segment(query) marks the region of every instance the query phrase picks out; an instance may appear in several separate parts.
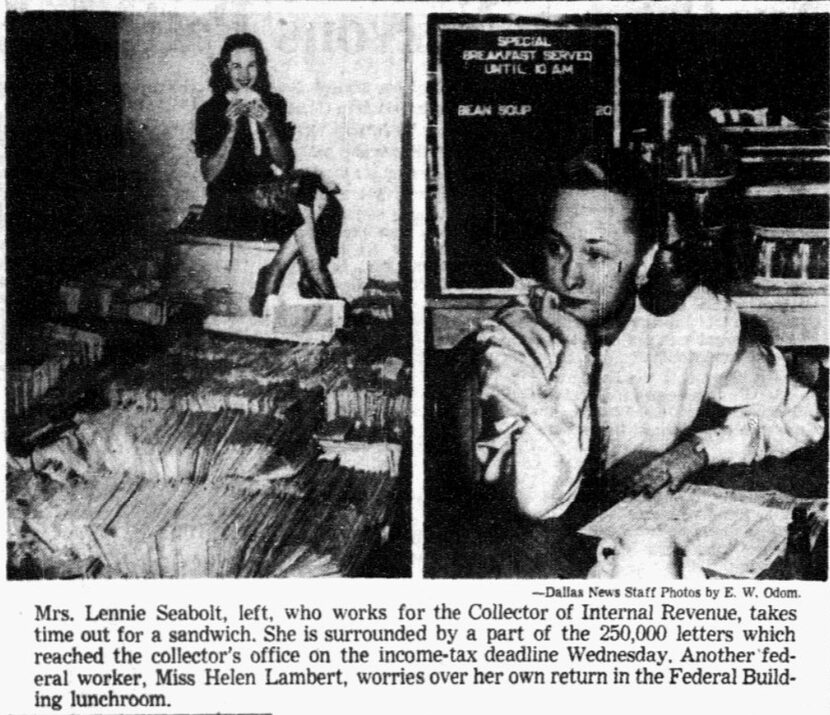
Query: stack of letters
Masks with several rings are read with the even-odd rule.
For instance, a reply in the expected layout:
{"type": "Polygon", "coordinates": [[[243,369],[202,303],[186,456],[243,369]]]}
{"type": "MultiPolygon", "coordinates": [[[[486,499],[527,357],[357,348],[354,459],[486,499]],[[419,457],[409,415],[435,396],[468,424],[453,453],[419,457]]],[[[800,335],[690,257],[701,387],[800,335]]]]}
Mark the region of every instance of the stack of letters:
{"type": "Polygon", "coordinates": [[[16,483],[26,485],[12,501],[9,522],[15,554],[29,552],[42,562],[84,563],[83,574],[92,560],[104,565],[101,575],[138,577],[323,576],[353,573],[378,537],[393,495],[400,459],[402,436],[409,428],[409,371],[400,359],[336,340],[327,345],[273,343],[203,335],[181,338],[163,353],[120,373],[106,385],[107,409],[76,414],[63,438],[7,462],[16,483]],[[371,441],[357,428],[362,425],[373,428],[371,441]]]}
{"type": "Polygon", "coordinates": [[[79,559],[98,557],[106,566],[107,575],[137,577],[248,577],[325,576],[347,574],[359,563],[384,516],[394,479],[389,472],[368,473],[340,466],[336,461],[313,461],[294,480],[267,486],[228,480],[197,484],[187,480],[153,480],[134,474],[102,475],[85,482],[65,486],[26,515],[26,529],[52,553],[70,554],[79,559]]]}
{"type": "Polygon", "coordinates": [[[95,333],[54,324],[47,324],[24,339],[32,343],[33,350],[38,353],[38,358],[28,361],[36,364],[22,365],[9,368],[7,375],[7,409],[9,413],[16,416],[24,414],[31,406],[51,388],[57,384],[62,374],[72,365],[90,365],[101,360],[103,355],[104,341],[102,337],[95,333]]]}

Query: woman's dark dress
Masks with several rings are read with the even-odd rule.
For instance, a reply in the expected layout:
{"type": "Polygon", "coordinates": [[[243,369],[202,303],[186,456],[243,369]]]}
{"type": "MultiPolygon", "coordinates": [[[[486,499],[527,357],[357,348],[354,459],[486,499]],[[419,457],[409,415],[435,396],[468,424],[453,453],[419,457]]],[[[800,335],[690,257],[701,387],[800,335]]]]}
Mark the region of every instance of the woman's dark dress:
{"type": "MultiPolygon", "coordinates": [[[[261,148],[261,154],[256,156],[250,124],[247,117],[240,117],[235,137],[225,167],[207,187],[207,202],[197,228],[198,234],[237,239],[284,242],[303,222],[297,203],[311,204],[314,188],[305,174],[293,172],[293,165],[284,167],[280,176],[271,168],[277,166],[271,154],[263,129],[257,125],[261,148]]],[[[204,158],[216,153],[228,133],[227,109],[230,101],[224,96],[216,95],[197,109],[194,146],[197,156],[204,158]]],[[[270,93],[261,95],[277,135],[283,145],[290,147],[293,132],[286,120],[286,102],[280,94],[270,93]]]]}

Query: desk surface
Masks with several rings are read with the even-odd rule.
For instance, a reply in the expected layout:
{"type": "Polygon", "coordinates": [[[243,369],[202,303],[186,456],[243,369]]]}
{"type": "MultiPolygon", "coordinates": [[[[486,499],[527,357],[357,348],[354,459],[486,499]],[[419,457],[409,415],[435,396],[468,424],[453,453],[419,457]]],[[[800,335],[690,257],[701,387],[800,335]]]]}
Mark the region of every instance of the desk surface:
{"type": "MultiPolygon", "coordinates": [[[[583,579],[595,562],[597,539],[580,535],[577,530],[603,509],[585,498],[577,500],[562,518],[536,522],[510,514],[488,494],[477,494],[465,499],[441,493],[441,488],[434,485],[427,489],[425,537],[425,576],[442,578],[522,578],[583,579]]],[[[827,495],[826,446],[802,450],[786,459],[769,459],[755,465],[743,465],[705,470],[694,481],[718,486],[755,491],[777,490],[800,497],[823,497],[827,495]]],[[[813,560],[821,565],[818,576],[826,579],[826,539],[818,547],[813,560]]],[[[776,561],[760,578],[786,579],[783,564],[776,561]]]]}

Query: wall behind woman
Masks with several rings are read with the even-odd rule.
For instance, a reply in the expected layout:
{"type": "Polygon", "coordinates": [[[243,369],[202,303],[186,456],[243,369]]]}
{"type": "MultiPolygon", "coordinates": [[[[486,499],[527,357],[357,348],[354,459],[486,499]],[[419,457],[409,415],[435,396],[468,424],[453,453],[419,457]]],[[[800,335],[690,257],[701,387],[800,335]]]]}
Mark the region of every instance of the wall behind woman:
{"type": "Polygon", "coordinates": [[[61,12],[9,12],[6,16],[6,309],[11,333],[16,322],[24,325],[48,310],[54,292],[42,286],[39,276],[55,282],[62,276],[74,276],[119,254],[126,242],[121,215],[124,204],[120,168],[122,146],[118,62],[118,16],[113,13],[61,12]]]}
{"type": "Polygon", "coordinates": [[[178,224],[191,204],[205,201],[205,186],[192,145],[196,107],[209,98],[209,66],[228,34],[249,31],[261,38],[266,53],[273,90],[287,98],[288,119],[296,125],[295,147],[297,167],[321,171],[340,186],[344,215],[339,257],[330,265],[339,290],[348,299],[358,294],[366,280],[368,263],[373,277],[385,280],[398,280],[401,200],[400,187],[404,106],[405,18],[401,15],[269,15],[203,15],[147,14],[122,16],[120,28],[120,65],[123,100],[123,126],[127,157],[127,177],[133,197],[131,222],[147,231],[158,232],[178,224]]]}

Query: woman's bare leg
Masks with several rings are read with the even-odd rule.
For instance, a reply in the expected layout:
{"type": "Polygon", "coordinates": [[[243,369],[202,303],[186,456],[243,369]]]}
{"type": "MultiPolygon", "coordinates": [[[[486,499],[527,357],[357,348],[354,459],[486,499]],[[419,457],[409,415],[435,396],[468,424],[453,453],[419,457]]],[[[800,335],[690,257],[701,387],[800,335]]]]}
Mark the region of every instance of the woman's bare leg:
{"type": "Polygon", "coordinates": [[[250,301],[250,310],[253,315],[262,316],[265,302],[268,296],[279,291],[283,279],[288,269],[299,253],[299,246],[293,234],[279,247],[270,263],[259,271],[255,292],[250,301]]]}
{"type": "Polygon", "coordinates": [[[319,294],[325,298],[333,299],[338,296],[331,276],[326,268],[322,265],[316,243],[315,220],[312,209],[301,204],[299,208],[304,220],[303,224],[294,234],[302,261],[309,275],[316,285],[319,294]]]}

